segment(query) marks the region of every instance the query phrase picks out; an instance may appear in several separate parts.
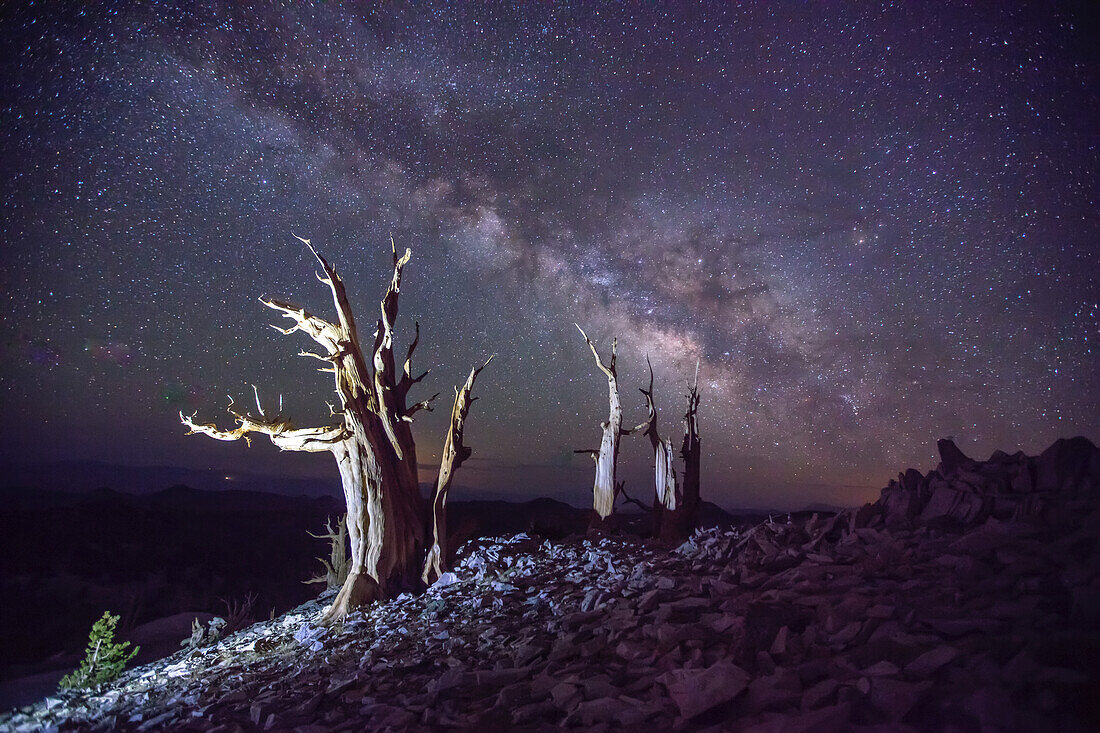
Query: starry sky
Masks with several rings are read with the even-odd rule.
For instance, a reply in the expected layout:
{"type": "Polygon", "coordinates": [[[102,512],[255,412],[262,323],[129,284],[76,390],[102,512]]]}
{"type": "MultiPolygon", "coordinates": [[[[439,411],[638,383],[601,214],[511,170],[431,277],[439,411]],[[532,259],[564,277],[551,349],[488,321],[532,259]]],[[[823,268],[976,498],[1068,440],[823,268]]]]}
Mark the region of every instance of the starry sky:
{"type": "MultiPolygon", "coordinates": [[[[498,356],[479,380],[465,441],[476,451],[457,478],[473,495],[558,496],[582,505],[591,497],[592,461],[571,451],[596,446],[607,411],[606,384],[573,323],[582,324],[605,352],[616,334],[626,425],[644,420],[645,355],[653,361],[661,431],[679,443],[687,385],[699,360],[704,496],[730,508],[866,502],[900,469],[935,467],[935,438],[950,436],[977,458],[996,449],[1038,451],[1058,437],[1082,434],[1100,443],[1100,272],[1098,24],[1085,5],[1038,3],[485,4],[287,3],[5,3],[0,13],[2,174],[0,457],[5,463],[85,459],[287,475],[337,481],[334,461],[321,454],[281,454],[265,441],[225,443],[184,435],[179,409],[228,426],[227,397],[251,398],[251,383],[303,426],[327,424],[332,379],[295,353],[312,342],[267,328],[278,319],[256,297],[281,297],[331,317],[331,304],[297,235],[308,237],[341,271],[363,324],[370,323],[389,276],[389,237],[414,251],[403,284],[398,334],[404,344],[417,318],[423,331],[415,365],[432,368],[420,398],[442,391],[437,410],[416,420],[422,481],[433,481],[454,383],[491,352],[498,356]]],[[[619,472],[640,497],[653,484],[649,441],[633,437],[624,443],[619,472]]]]}

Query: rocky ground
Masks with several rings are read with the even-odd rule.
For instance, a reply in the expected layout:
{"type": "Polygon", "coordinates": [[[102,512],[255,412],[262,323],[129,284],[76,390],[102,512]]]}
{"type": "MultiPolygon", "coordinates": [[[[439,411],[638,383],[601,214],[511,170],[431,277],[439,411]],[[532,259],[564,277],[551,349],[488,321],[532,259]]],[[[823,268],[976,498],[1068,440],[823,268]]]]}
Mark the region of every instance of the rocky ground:
{"type": "Polygon", "coordinates": [[[1100,451],[1083,439],[1060,441],[1038,457],[995,455],[985,463],[974,462],[943,440],[940,466],[925,477],[913,469],[885,488],[879,502],[833,516],[792,523],[780,517],[743,531],[704,530],[673,551],[627,537],[574,537],[554,543],[523,535],[468,544],[458,567],[420,597],[406,596],[353,615],[337,629],[315,626],[326,597],[219,642],[128,671],[117,682],[93,693],[65,693],[0,718],[0,725],[14,730],[61,729],[211,730],[618,729],[643,724],[654,729],[788,731],[890,730],[1098,730],[1100,718],[1100,451]]]}

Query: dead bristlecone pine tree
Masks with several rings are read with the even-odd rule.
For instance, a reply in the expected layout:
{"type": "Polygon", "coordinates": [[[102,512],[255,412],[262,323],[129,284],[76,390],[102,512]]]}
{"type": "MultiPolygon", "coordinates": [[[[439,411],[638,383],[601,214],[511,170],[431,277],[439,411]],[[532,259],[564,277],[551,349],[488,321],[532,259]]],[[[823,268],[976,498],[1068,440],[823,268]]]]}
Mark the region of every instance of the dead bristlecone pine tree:
{"type": "Polygon", "coordinates": [[[347,553],[347,515],[345,514],[339,521],[337,528],[332,528],[331,519],[326,520],[326,533],[318,535],[307,531],[310,536],[319,539],[327,539],[330,543],[330,556],[328,560],[318,556],[317,560],[322,563],[325,572],[302,582],[306,584],[315,584],[324,583],[327,589],[340,588],[346,580],[349,568],[347,553]]]}
{"type": "Polygon", "coordinates": [[[309,239],[297,238],[307,246],[324,271],[317,278],[330,289],[338,319],[329,322],[297,306],[273,299],[260,299],[294,324],[288,328],[273,327],[287,335],[300,331],[320,345],[321,352],[304,351],[299,354],[325,362],[321,371],[333,374],[341,409],[332,409],[333,425],[297,429],[286,415],[267,415],[256,397],[257,415],[250,415],[228,407],[238,426],[226,431],[181,414],[181,421],[194,433],[203,433],[219,440],[248,440],[251,433],[265,434],[281,450],[330,452],[337,462],[345,498],[351,558],[346,579],[321,621],[331,624],[359,606],[422,587],[426,544],[424,534],[428,523],[427,506],[420,494],[415,445],[410,424],[419,410],[429,409],[432,398],[408,405],[409,390],[427,375],[412,376],[410,360],[419,340],[419,324],[399,374],[394,357],[394,331],[403,270],[412,255],[408,248],[400,257],[391,239],[393,271],[390,283],[383,297],[369,349],[365,354],[344,285],[333,266],[314,249],[309,239]]]}
{"type": "Polygon", "coordinates": [[[653,508],[653,532],[655,537],[668,538],[674,535],[675,514],[680,507],[681,498],[674,466],[673,451],[671,439],[662,439],[658,431],[657,420],[658,415],[653,394],[654,378],[652,365],[647,354],[647,362],[650,377],[648,389],[640,387],[640,392],[645,396],[648,415],[647,421],[633,429],[643,431],[643,435],[649,438],[654,452],[655,479],[655,488],[653,508]]]}
{"type": "Polygon", "coordinates": [[[471,449],[463,444],[464,425],[471,405],[477,398],[470,395],[479,372],[492,360],[492,356],[480,367],[473,368],[461,388],[455,387],[456,394],[433,495],[432,512],[432,543],[428,551],[421,580],[428,584],[434,583],[442,573],[450,569],[452,548],[447,547],[446,506],[449,492],[454,475],[458,468],[472,453],[471,449]]]}
{"type": "Polygon", "coordinates": [[[668,539],[689,537],[696,526],[701,502],[700,483],[700,464],[701,446],[698,422],[699,392],[698,386],[699,366],[697,361],[694,380],[687,396],[688,404],[684,419],[684,435],[680,452],[684,463],[683,479],[681,483],[681,499],[678,507],[662,526],[668,529],[662,533],[668,539]]]}
{"type": "Polygon", "coordinates": [[[621,436],[629,435],[631,431],[622,429],[623,414],[618,389],[616,365],[616,355],[617,339],[612,339],[611,356],[606,364],[600,356],[595,345],[579,325],[575,324],[592,352],[598,369],[607,377],[609,394],[609,418],[601,424],[602,437],[599,449],[581,449],[574,452],[591,455],[595,462],[595,476],[593,490],[593,507],[595,514],[593,526],[599,526],[612,514],[616,493],[616,470],[621,436]]]}

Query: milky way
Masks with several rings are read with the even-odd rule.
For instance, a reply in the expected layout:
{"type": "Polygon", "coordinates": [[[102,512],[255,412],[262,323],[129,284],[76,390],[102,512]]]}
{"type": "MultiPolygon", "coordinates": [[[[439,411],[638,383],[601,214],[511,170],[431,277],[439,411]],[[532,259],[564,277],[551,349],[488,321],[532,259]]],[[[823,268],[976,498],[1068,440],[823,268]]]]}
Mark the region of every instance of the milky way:
{"type": "MultiPolygon", "coordinates": [[[[979,458],[996,448],[1038,450],[1062,435],[1100,436],[1097,148],[1100,125],[1095,19],[1066,5],[982,7],[756,4],[659,9],[582,4],[383,5],[283,2],[246,10],[243,3],[130,6],[6,5],[3,11],[3,291],[6,297],[0,439],[7,462],[73,459],[335,476],[325,458],[183,437],[179,409],[225,423],[226,395],[282,397],[297,425],[324,424],[332,384],[294,353],[309,344],[274,332],[260,294],[290,299],[324,315],[330,306],[296,234],[310,238],[340,269],[360,313],[372,315],[389,274],[389,237],[414,251],[403,286],[400,334],[423,326],[417,360],[443,403],[472,363],[498,354],[480,381],[467,437],[475,452],[459,483],[520,498],[551,493],[582,503],[591,485],[590,460],[571,451],[594,446],[607,410],[606,384],[572,323],[580,323],[606,350],[617,335],[626,424],[642,421],[646,354],[653,360],[662,430],[678,440],[687,384],[699,360],[705,494],[729,506],[789,506],[866,501],[898,468],[934,466],[934,439],[950,435],[979,458]]],[[[431,480],[448,410],[417,419],[423,481],[431,480]]],[[[641,494],[651,470],[648,443],[628,439],[620,464],[631,488],[641,494]]]]}

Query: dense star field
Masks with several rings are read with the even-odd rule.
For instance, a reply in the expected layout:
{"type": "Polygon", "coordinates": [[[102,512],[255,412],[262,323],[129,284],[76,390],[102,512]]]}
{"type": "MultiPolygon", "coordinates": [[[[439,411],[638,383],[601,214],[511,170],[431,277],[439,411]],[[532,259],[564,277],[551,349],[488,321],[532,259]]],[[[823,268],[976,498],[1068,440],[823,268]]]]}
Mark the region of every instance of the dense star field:
{"type": "MultiPolygon", "coordinates": [[[[434,368],[419,395],[442,392],[436,413],[417,416],[422,481],[433,480],[453,386],[490,353],[498,355],[480,379],[466,437],[475,452],[458,483],[523,499],[548,493],[584,503],[591,487],[591,461],[571,451],[596,446],[607,411],[606,382],[572,323],[579,322],[604,348],[616,334],[626,425],[642,422],[646,353],[653,359],[662,431],[678,440],[687,384],[699,359],[704,496],[731,507],[865,502],[902,466],[935,466],[935,438],[951,435],[968,454],[983,458],[996,448],[1037,452],[1061,435],[1100,439],[1097,146],[1100,112],[1096,19],[1076,5],[761,4],[650,8],[555,3],[406,6],[283,2],[262,4],[6,4],[0,13],[4,43],[0,101],[3,330],[0,438],[5,463],[78,459],[327,477],[338,487],[331,458],[183,437],[179,409],[227,426],[226,394],[250,400],[252,384],[304,426],[326,424],[332,381],[294,353],[312,344],[266,327],[278,320],[256,297],[284,297],[328,318],[332,308],[308,252],[291,234],[307,237],[340,269],[366,331],[389,276],[390,238],[414,251],[402,288],[400,336],[422,325],[416,366],[434,368]]],[[[619,466],[637,495],[652,478],[649,445],[629,438],[619,466]]]]}

